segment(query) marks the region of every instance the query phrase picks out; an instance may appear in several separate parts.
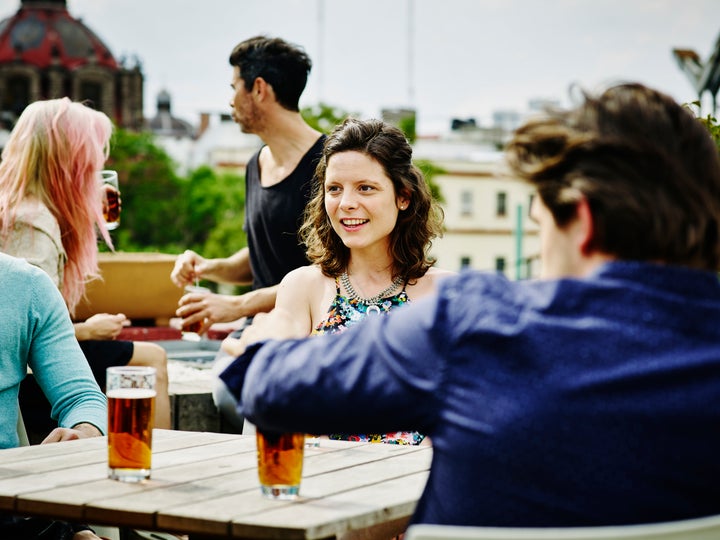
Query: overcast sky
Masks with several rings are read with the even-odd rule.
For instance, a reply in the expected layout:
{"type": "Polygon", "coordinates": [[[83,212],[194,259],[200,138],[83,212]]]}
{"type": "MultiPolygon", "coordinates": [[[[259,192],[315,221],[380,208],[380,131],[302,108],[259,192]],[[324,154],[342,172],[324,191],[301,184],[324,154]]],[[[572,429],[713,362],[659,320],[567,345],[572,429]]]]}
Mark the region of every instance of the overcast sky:
{"type": "MultiPolygon", "coordinates": [[[[96,32],[115,56],[136,55],[141,59],[145,78],[145,114],[153,117],[157,93],[164,88],[171,93],[173,114],[196,124],[199,112],[220,112],[229,109],[231,69],[226,59],[234,44],[259,33],[282,37],[305,47],[315,65],[300,105],[304,106],[323,101],[366,116],[378,116],[382,107],[416,106],[421,135],[447,127],[452,117],[473,118],[487,124],[494,109],[526,109],[530,98],[551,98],[565,103],[570,83],[592,88],[622,80],[636,80],[654,86],[685,102],[697,99],[694,90],[671,56],[672,48],[691,48],[706,61],[720,33],[720,0],[199,0],[67,0],[68,10],[96,32]]],[[[13,14],[21,0],[0,0],[1,14],[13,14]]]]}

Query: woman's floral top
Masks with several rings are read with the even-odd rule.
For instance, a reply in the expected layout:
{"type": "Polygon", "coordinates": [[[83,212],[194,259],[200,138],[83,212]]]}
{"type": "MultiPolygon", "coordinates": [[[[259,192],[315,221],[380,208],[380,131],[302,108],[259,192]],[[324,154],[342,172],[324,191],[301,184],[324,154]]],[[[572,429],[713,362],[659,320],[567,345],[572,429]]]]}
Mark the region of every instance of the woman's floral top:
{"type": "MultiPolygon", "coordinates": [[[[379,304],[368,304],[358,299],[351,299],[341,294],[339,279],[335,278],[336,296],[332,302],[325,318],[316,327],[310,335],[319,335],[329,333],[339,333],[367,317],[377,314],[387,314],[390,310],[410,302],[404,286],[399,294],[383,298],[379,304]]],[[[419,445],[425,436],[417,432],[395,432],[383,434],[330,434],[329,438],[335,440],[342,440],[379,443],[419,445]]]]}
{"type": "Polygon", "coordinates": [[[350,299],[341,295],[339,282],[336,277],[336,295],[330,306],[326,316],[310,334],[317,335],[341,332],[360,321],[369,315],[377,314],[384,314],[395,308],[407,303],[409,299],[404,287],[400,293],[383,299],[379,304],[367,304],[358,299],[350,299]]]}

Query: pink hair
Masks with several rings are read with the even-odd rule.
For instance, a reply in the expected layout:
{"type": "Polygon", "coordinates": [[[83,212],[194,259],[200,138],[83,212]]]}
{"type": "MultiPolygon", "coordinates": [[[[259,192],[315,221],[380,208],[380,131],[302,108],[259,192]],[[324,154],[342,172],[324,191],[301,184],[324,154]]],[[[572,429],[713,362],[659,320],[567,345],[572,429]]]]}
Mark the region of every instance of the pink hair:
{"type": "Polygon", "coordinates": [[[96,228],[112,249],[112,243],[104,225],[101,196],[98,174],[108,156],[112,124],[107,116],[80,103],[63,98],[31,103],[21,114],[2,153],[0,165],[0,235],[5,242],[13,230],[18,204],[27,197],[33,197],[45,204],[57,220],[60,228],[63,246],[67,254],[63,280],[60,289],[71,314],[83,296],[87,282],[98,277],[96,228]]]}

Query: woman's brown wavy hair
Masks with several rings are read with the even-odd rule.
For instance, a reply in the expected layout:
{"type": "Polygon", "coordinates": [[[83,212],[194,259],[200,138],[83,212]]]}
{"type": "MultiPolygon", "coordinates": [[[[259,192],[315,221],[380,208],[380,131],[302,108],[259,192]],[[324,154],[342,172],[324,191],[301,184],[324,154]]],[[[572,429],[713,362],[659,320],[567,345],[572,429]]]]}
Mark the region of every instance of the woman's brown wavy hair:
{"type": "Polygon", "coordinates": [[[361,120],[349,118],[334,129],[325,142],[321,158],[316,169],[312,197],[306,208],[304,222],[300,230],[300,236],[307,249],[308,259],[319,266],[325,275],[336,277],[346,270],[349,261],[350,251],[333,229],[324,204],[324,184],[327,167],[332,156],[341,152],[358,151],[378,161],[393,184],[396,195],[403,195],[409,199],[408,209],[399,212],[397,221],[390,237],[390,249],[393,260],[393,277],[402,276],[407,283],[423,276],[435,261],[428,256],[433,238],[440,236],[443,217],[442,210],[433,198],[423,174],[412,162],[412,148],[401,130],[380,120],[361,120]]]}

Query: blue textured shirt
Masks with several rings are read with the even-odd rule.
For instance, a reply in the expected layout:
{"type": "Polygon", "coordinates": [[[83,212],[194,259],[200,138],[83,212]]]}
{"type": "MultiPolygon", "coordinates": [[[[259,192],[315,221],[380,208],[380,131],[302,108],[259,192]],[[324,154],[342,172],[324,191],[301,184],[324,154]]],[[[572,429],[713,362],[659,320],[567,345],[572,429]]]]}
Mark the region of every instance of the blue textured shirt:
{"type": "Polygon", "coordinates": [[[93,424],[105,434],[107,423],[107,401],[97,384],[76,339],[73,326],[61,295],[46,273],[22,260],[0,253],[0,448],[17,447],[17,413],[19,384],[26,375],[29,366],[52,406],[52,417],[56,419],[61,427],[70,427],[83,422],[93,424]]]}
{"type": "Polygon", "coordinates": [[[303,340],[271,341],[253,346],[221,375],[240,400],[240,409],[254,424],[267,429],[308,432],[420,430],[431,438],[434,450],[431,472],[413,522],[499,526],[568,526],[656,522],[720,513],[720,287],[716,274],[676,267],[628,262],[607,263],[587,279],[512,282],[495,275],[468,272],[444,280],[437,296],[416,301],[389,317],[371,318],[341,334],[303,340]]]}

